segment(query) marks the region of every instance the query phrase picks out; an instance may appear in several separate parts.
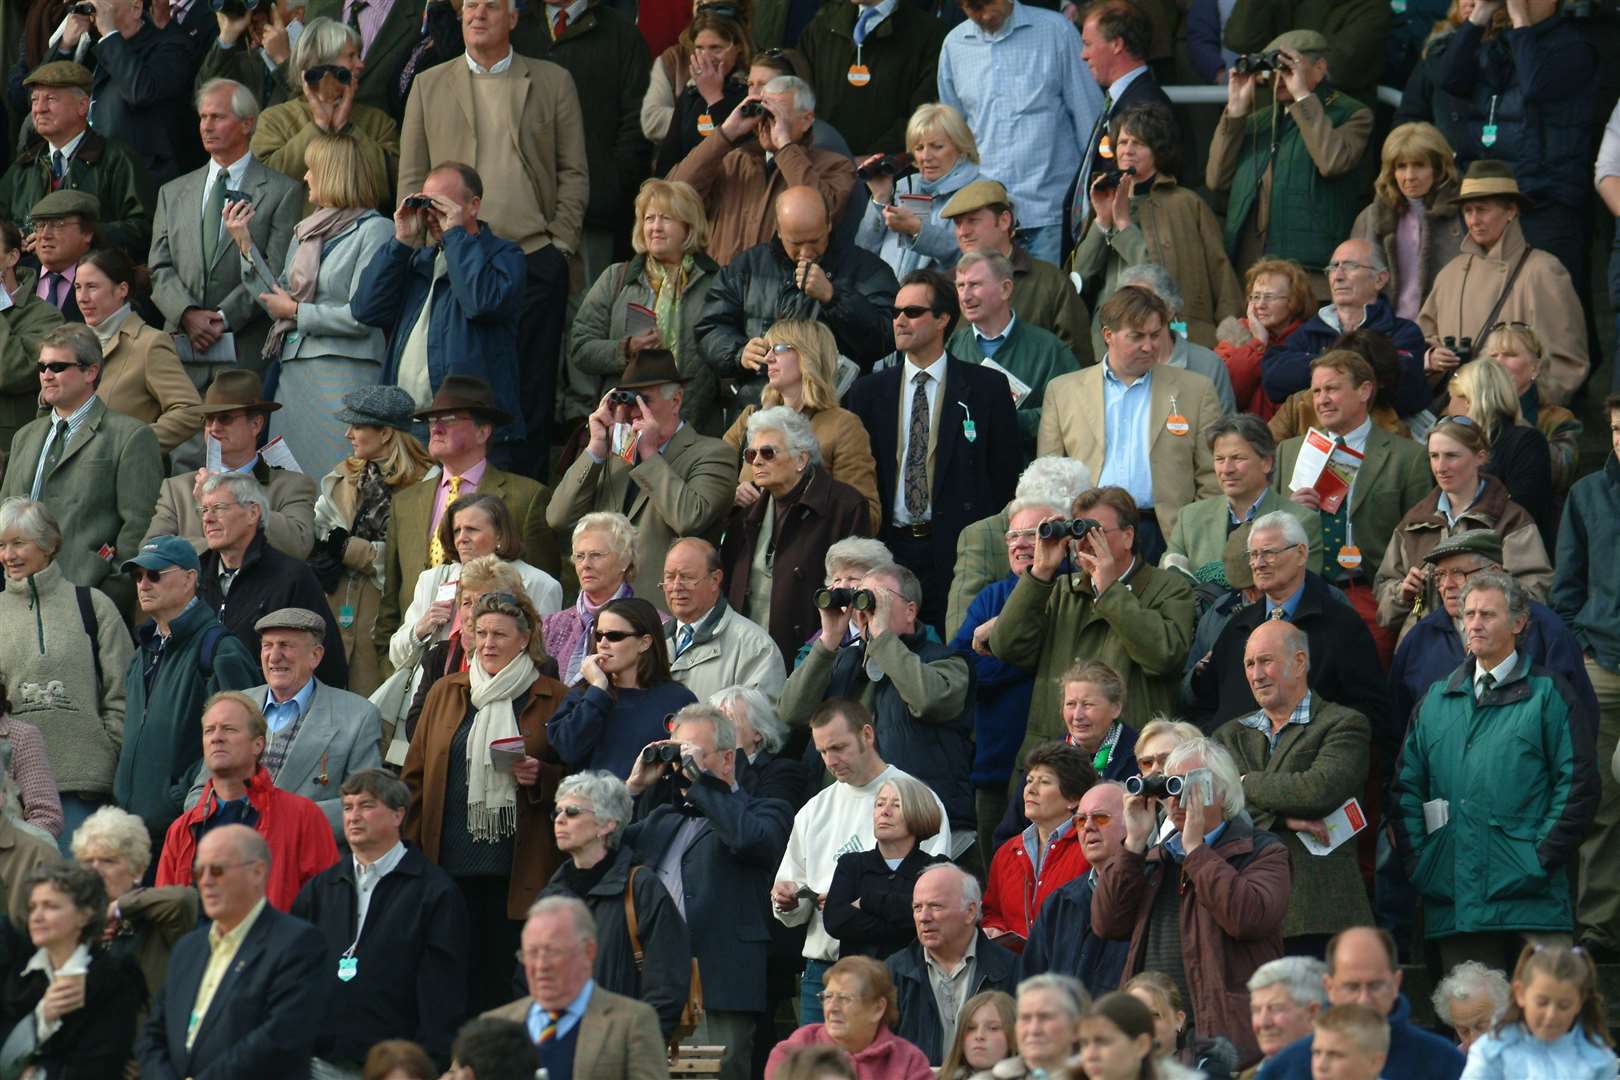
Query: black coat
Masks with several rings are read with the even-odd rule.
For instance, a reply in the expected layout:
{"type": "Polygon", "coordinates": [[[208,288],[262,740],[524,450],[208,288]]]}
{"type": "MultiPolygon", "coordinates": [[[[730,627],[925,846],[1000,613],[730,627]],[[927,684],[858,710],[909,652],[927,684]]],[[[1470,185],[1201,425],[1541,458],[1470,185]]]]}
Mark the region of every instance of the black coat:
{"type": "Polygon", "coordinates": [[[220,556],[211,550],[202,554],[198,588],[199,597],[212,608],[222,623],[246,646],[258,666],[260,654],[259,633],[253,628],[258,619],[283,608],[296,607],[319,613],[326,624],[324,640],[330,644],[316,670],[316,678],[332,687],[348,686],[348,670],[339,630],[320,584],[307,563],[276,550],[267,543],[262,525],[243,556],[242,566],[227,596],[219,584],[220,556]]]}
{"type": "Polygon", "coordinates": [[[789,803],[795,815],[819,788],[820,774],[812,778],[802,762],[790,756],[773,754],[762,749],[751,763],[741,752],[737,754],[736,777],[738,785],[758,798],[780,799],[789,803]]]}
{"type": "Polygon", "coordinates": [[[1492,446],[1484,472],[1501,480],[1512,500],[1520,505],[1534,520],[1549,555],[1556,550],[1557,508],[1551,473],[1551,454],[1547,438],[1539,429],[1526,424],[1503,423],[1492,446]]]}
{"type": "Polygon", "coordinates": [[[236,952],[228,984],[216,994],[189,1050],[186,1045],[188,1021],[210,954],[208,925],[190,932],[175,945],[164,986],[157,996],[135,1049],[143,1080],[234,1080],[249,1077],[290,1077],[306,1073],[330,1000],[325,943],[319,931],[303,921],[265,905],[236,952]]]}
{"type": "Polygon", "coordinates": [[[1041,907],[1019,961],[1019,980],[1047,972],[1071,976],[1079,980],[1094,998],[1119,988],[1130,944],[1128,940],[1112,941],[1101,938],[1090,930],[1093,887],[1092,873],[1088,871],[1055,891],[1041,907]]]}
{"type": "Polygon", "coordinates": [[[361,935],[356,944],[357,903],[353,859],[347,853],[333,866],[305,883],[290,911],[318,928],[326,942],[323,977],[330,984],[333,1008],[326,1014],[317,1052],[328,1060],[362,1062],[372,1044],[387,1039],[409,1038],[423,1046],[441,1065],[448,1064],[453,1035],[466,1015],[470,932],[469,918],[460,892],[446,872],[427,860],[418,847],[407,845],[401,862],[375,886],[361,935]],[[338,960],[353,943],[358,964],[354,978],[344,983],[336,977],[338,960]]]}
{"type": "MultiPolygon", "coordinates": [[[[896,987],[900,1018],[894,1032],[921,1049],[935,1066],[941,1063],[948,1048],[943,1045],[943,1026],[920,942],[888,957],[887,962],[896,987]]],[[[977,935],[976,966],[973,978],[962,998],[963,1004],[981,991],[996,990],[1012,993],[1016,988],[1018,958],[988,938],[981,929],[977,935]]]]}
{"type": "MultiPolygon", "coordinates": [[[[777,799],[755,797],[740,788],[732,793],[710,777],[688,788],[688,798],[710,824],[684,852],[681,862],[686,924],[702,980],[705,1007],[721,1011],[762,1012],[766,1009],[766,960],[770,937],[769,892],[786,847],[794,813],[787,802],[777,799]]],[[[649,868],[638,879],[661,861],[687,816],[667,803],[624,831],[623,845],[634,850],[634,860],[649,868]]]]}
{"type": "MultiPolygon", "coordinates": [[[[598,883],[581,898],[591,910],[597,926],[597,953],[593,975],[596,983],[606,990],[645,1002],[656,1010],[664,1036],[672,1035],[689,994],[692,952],[687,925],[652,867],[639,864],[630,848],[622,845],[608,854],[613,863],[598,883]],[[625,898],[632,866],[640,866],[634,884],[633,901],[644,958],[642,969],[637,971],[625,915],[625,898]]],[[[539,895],[572,895],[564,881],[567,863],[539,895]]]]}
{"type": "Polygon", "coordinates": [[[881,960],[917,941],[912,912],[912,894],[917,877],[932,865],[945,861],[944,857],[931,855],[916,845],[893,871],[876,847],[839,856],[823,910],[823,924],[828,934],[840,941],[839,957],[862,955],[881,960]]]}
{"type": "MultiPolygon", "coordinates": [[[[1389,710],[1388,688],[1369,630],[1352,606],[1332,594],[1332,588],[1319,576],[1306,570],[1304,590],[1292,622],[1307,634],[1310,656],[1308,684],[1313,693],[1362,714],[1378,730],[1389,710]]],[[[1263,600],[1240,610],[1230,619],[1215,642],[1209,664],[1193,678],[1196,716],[1190,717],[1209,733],[1230,719],[1258,710],[1244,670],[1244,651],[1249,635],[1267,618],[1263,600]]]]}
{"type": "MultiPolygon", "coordinates": [[[[42,1044],[30,1060],[45,1067],[52,1080],[102,1080],[120,1075],[135,1039],[138,1018],[147,1001],[145,978],[132,959],[111,954],[98,945],[92,947],[83,1007],[63,1016],[61,1028],[42,1044]]],[[[32,1012],[48,990],[48,979],[41,970],[23,974],[20,970],[32,953],[23,951],[11,966],[0,1005],[0,1040],[24,1017],[33,1024],[32,1012]]]]}
{"type": "MultiPolygon", "coordinates": [[[[134,150],[149,174],[154,187],[159,187],[193,167],[201,154],[195,115],[190,103],[195,65],[190,41],[176,28],[160,30],[144,19],[136,35],[127,39],[115,34],[101,40],[86,54],[85,63],[93,68],[93,127],[102,134],[120,139],[134,150]]],[[[50,60],[73,59],[70,52],[54,51],[50,60]]]]}

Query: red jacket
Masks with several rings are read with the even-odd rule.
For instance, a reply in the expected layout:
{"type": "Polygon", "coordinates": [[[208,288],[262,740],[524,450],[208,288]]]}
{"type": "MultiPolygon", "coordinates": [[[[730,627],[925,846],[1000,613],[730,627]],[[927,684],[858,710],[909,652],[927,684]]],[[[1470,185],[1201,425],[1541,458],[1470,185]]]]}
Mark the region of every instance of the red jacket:
{"type": "MultiPolygon", "coordinates": [[[[287,912],[305,882],[337,863],[339,857],[330,823],[316,803],[304,797],[275,787],[267,770],[260,766],[247,782],[248,800],[256,819],[250,823],[268,844],[272,855],[266,895],[271,906],[287,912]]],[[[205,821],[217,811],[220,803],[214,793],[214,780],[209,779],[197,804],[172,823],[167,833],[157,873],[158,886],[193,884],[192,868],[205,821]]]]}
{"type": "Polygon", "coordinates": [[[1020,954],[1038,913],[1048,896],[1091,869],[1079,843],[1079,832],[1071,826],[1061,835],[1049,842],[1038,879],[1025,847],[1022,834],[1010,838],[997,850],[991,865],[983,908],[985,929],[996,929],[1018,936],[999,938],[998,943],[1020,954]]]}
{"type": "MultiPolygon", "coordinates": [[[[1254,414],[1263,420],[1268,420],[1278,410],[1278,403],[1272,402],[1262,386],[1262,359],[1269,345],[1286,341],[1303,324],[1303,320],[1294,320],[1263,344],[1255,337],[1240,345],[1220,340],[1214,348],[1227,367],[1237,405],[1240,410],[1254,414]]],[[[1247,319],[1242,323],[1247,330],[1247,319]]]]}

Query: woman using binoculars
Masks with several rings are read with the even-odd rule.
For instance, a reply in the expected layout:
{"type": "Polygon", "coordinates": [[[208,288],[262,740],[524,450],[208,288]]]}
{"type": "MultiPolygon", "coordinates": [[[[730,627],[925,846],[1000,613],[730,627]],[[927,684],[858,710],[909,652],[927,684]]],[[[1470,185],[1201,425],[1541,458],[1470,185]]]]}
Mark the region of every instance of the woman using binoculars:
{"type": "Polygon", "coordinates": [[[906,132],[907,155],[872,155],[860,163],[861,176],[871,197],[856,235],[856,245],[881,257],[893,270],[898,280],[913,270],[934,267],[951,268],[960,253],[952,224],[939,214],[956,191],[979,177],[979,155],[976,142],[961,114],[951,105],[932,103],[917,108],[908,122],[906,132]],[[895,169],[907,175],[897,177],[895,169]]]}

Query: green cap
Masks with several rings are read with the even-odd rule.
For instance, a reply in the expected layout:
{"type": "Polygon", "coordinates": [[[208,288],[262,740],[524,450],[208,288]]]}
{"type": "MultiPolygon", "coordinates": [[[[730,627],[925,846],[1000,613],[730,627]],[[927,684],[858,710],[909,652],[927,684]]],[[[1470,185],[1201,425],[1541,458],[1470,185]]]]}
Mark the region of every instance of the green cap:
{"type": "Polygon", "coordinates": [[[940,212],[942,218],[951,219],[988,206],[1004,206],[1011,208],[1014,204],[1002,183],[993,180],[981,179],[965,185],[953,195],[940,212]]]}
{"type": "Polygon", "coordinates": [[[1317,31],[1305,29],[1295,29],[1283,33],[1270,42],[1265,51],[1270,51],[1286,48],[1301,53],[1325,53],[1328,49],[1328,42],[1324,35],[1317,31]]]}
{"type": "Polygon", "coordinates": [[[86,67],[73,61],[61,60],[43,64],[30,73],[23,81],[24,86],[75,87],[88,91],[92,88],[92,74],[86,67]]]}
{"type": "Polygon", "coordinates": [[[1503,557],[1503,540],[1499,533],[1491,530],[1475,529],[1456,534],[1437,543],[1423,558],[1426,563],[1434,565],[1453,555],[1466,554],[1476,555],[1494,564],[1501,565],[1503,557]]]}
{"type": "Polygon", "coordinates": [[[31,219],[36,220],[61,218],[70,215],[78,215],[93,222],[99,216],[99,201],[95,196],[85,191],[70,189],[61,189],[47,194],[34,204],[30,212],[31,219]]]}

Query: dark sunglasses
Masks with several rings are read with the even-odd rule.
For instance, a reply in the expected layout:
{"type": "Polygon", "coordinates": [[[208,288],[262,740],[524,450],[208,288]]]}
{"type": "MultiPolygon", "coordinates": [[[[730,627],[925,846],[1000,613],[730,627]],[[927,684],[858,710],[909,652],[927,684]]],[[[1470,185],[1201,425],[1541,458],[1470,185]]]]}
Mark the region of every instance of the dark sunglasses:
{"type": "Polygon", "coordinates": [[[311,67],[304,72],[304,80],[308,86],[316,86],[325,77],[330,74],[340,85],[345,86],[349,85],[353,77],[352,71],[346,67],[328,64],[311,67]]]}
{"type": "Polygon", "coordinates": [[[613,643],[619,643],[629,638],[641,636],[635,632],[614,630],[592,630],[593,640],[600,641],[604,640],[613,643]]]}
{"type": "Polygon", "coordinates": [[[160,570],[136,566],[132,572],[132,577],[137,583],[143,581],[155,585],[159,583],[164,575],[178,568],[170,567],[160,570]]]}
{"type": "Polygon", "coordinates": [[[744,450],[743,455],[745,462],[751,464],[757,459],[767,463],[774,461],[780,453],[774,446],[766,445],[759,447],[750,447],[744,450]]]}
{"type": "Polygon", "coordinates": [[[82,366],[74,362],[39,362],[35,364],[37,374],[49,372],[53,374],[61,374],[71,369],[82,366]]]}
{"type": "Polygon", "coordinates": [[[927,315],[935,314],[934,309],[928,306],[920,305],[911,305],[902,307],[897,306],[889,308],[891,319],[896,319],[902,316],[914,320],[927,315]]]}
{"type": "Polygon", "coordinates": [[[562,816],[571,819],[593,812],[587,808],[577,805],[555,806],[552,813],[553,821],[562,816]]]}

